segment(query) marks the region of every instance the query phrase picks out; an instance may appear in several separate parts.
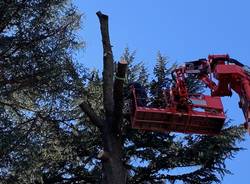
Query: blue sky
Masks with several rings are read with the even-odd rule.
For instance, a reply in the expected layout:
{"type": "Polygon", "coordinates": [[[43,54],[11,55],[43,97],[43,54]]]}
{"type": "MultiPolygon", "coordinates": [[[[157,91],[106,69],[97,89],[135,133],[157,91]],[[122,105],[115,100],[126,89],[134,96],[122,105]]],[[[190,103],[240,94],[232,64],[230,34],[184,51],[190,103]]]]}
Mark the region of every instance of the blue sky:
{"type": "MultiPolygon", "coordinates": [[[[158,50],[164,55],[168,57],[171,63],[176,62],[180,64],[186,61],[207,57],[208,54],[222,54],[227,53],[232,57],[237,59],[243,63],[250,66],[250,26],[249,22],[250,14],[250,0],[191,0],[187,1],[183,0],[125,0],[121,1],[113,0],[73,0],[84,15],[82,22],[82,28],[80,32],[80,36],[86,43],[86,48],[78,53],[77,57],[84,65],[93,68],[102,69],[102,47],[98,20],[95,13],[100,10],[104,13],[109,15],[110,33],[115,60],[119,59],[126,45],[132,50],[136,50],[136,61],[144,61],[149,71],[153,71],[152,70],[158,50]]],[[[239,145],[249,149],[236,154],[235,159],[227,161],[227,166],[235,175],[226,175],[222,184],[233,184],[238,183],[245,184],[249,183],[248,179],[250,160],[250,136],[246,134],[246,141],[239,145]]],[[[235,124],[243,123],[243,116],[241,111],[238,107],[238,98],[235,94],[230,98],[223,99],[225,109],[228,111],[228,116],[232,119],[235,124]]]]}

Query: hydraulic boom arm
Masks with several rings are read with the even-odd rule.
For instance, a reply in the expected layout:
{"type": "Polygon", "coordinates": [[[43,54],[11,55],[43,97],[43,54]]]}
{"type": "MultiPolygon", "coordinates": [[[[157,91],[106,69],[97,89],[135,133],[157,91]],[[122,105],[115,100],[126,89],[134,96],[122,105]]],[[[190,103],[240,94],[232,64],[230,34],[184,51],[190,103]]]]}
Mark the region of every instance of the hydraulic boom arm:
{"type": "Polygon", "coordinates": [[[220,96],[218,97],[227,96],[232,96],[232,89],[238,94],[240,99],[239,106],[242,110],[245,118],[245,128],[247,128],[250,134],[250,75],[248,70],[247,72],[247,67],[238,61],[229,57],[229,55],[209,55],[207,59],[202,59],[186,63],[184,69],[184,73],[187,75],[195,75],[199,79],[205,83],[211,90],[211,96],[220,96]],[[213,78],[217,79],[217,84],[212,80],[213,78]]]}

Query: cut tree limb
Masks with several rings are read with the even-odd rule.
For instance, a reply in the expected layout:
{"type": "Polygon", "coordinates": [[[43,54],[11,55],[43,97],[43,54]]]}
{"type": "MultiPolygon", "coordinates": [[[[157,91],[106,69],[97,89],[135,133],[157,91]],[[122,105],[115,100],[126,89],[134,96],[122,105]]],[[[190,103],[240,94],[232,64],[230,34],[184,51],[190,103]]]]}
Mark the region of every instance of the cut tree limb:
{"type": "Polygon", "coordinates": [[[98,153],[97,158],[104,161],[105,161],[109,160],[109,156],[110,157],[108,152],[106,152],[102,150],[98,153]]]}
{"type": "Polygon", "coordinates": [[[126,60],[121,60],[118,64],[117,70],[115,78],[114,87],[114,113],[115,119],[114,123],[118,124],[116,128],[119,128],[119,124],[120,124],[122,120],[122,116],[123,102],[124,104],[123,97],[123,87],[125,79],[126,72],[127,68],[127,64],[128,64],[126,60]]]}
{"type": "MultiPolygon", "coordinates": [[[[103,127],[103,122],[100,118],[94,111],[91,107],[90,105],[85,102],[81,102],[79,105],[79,106],[84,113],[90,118],[91,122],[95,125],[100,129],[103,127]]],[[[80,95],[83,95],[85,92],[84,87],[82,83],[78,73],[77,73],[76,69],[71,61],[67,60],[66,64],[67,64],[68,71],[69,71],[71,76],[75,81],[79,87],[79,91],[80,95]]]]}
{"type": "Polygon", "coordinates": [[[90,118],[91,122],[95,125],[100,129],[103,127],[103,121],[99,118],[91,107],[91,106],[84,102],[80,102],[82,103],[79,105],[82,111],[90,118]]]}

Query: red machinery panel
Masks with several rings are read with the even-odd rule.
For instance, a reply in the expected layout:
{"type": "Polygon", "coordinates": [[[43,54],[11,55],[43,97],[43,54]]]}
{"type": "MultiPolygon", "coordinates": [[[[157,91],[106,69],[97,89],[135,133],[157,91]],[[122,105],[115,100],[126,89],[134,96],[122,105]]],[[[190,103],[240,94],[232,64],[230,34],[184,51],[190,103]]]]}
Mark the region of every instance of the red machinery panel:
{"type": "Polygon", "coordinates": [[[232,65],[218,64],[215,68],[215,69],[214,73],[216,78],[226,78],[230,79],[231,82],[233,77],[238,78],[245,77],[244,70],[243,72],[242,67],[236,65],[232,65]]]}
{"type": "Polygon", "coordinates": [[[219,97],[214,97],[203,95],[193,95],[190,98],[190,107],[188,112],[183,112],[179,111],[174,107],[159,108],[141,107],[137,106],[137,102],[134,103],[134,111],[132,114],[132,127],[137,129],[144,130],[165,132],[169,132],[194,133],[201,134],[214,135],[219,134],[225,120],[225,115],[223,111],[223,107],[221,101],[219,97]]]}
{"type": "Polygon", "coordinates": [[[138,107],[135,111],[132,122],[132,127],[142,130],[158,131],[165,132],[171,132],[192,133],[212,135],[219,134],[225,120],[225,116],[223,114],[219,115],[213,114],[215,113],[203,112],[181,113],[174,113],[167,109],[150,108],[138,107]]]}

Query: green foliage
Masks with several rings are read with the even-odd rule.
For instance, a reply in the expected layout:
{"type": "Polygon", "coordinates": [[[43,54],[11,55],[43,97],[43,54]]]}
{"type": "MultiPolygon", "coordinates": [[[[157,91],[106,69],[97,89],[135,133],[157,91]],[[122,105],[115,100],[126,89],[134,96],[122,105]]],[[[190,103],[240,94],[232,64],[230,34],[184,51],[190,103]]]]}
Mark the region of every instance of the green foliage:
{"type": "MultiPolygon", "coordinates": [[[[79,26],[80,16],[68,0],[39,0],[25,1],[21,1],[0,1],[0,7],[1,11],[0,16],[0,63],[1,67],[0,92],[0,183],[58,183],[67,182],[69,177],[73,180],[85,176],[81,180],[93,183],[93,177],[100,178],[99,173],[93,173],[95,168],[90,169],[92,162],[93,154],[97,152],[98,147],[92,145],[99,141],[97,137],[92,137],[92,129],[87,126],[82,124],[82,114],[75,106],[75,99],[81,97],[80,84],[73,80],[70,68],[72,64],[72,52],[81,46],[74,32],[79,26]]],[[[86,74],[86,70],[75,65],[79,73],[86,74]]],[[[80,78],[82,84],[87,83],[83,74],[80,78]]]]}
{"type": "Polygon", "coordinates": [[[131,53],[128,47],[126,47],[123,54],[121,58],[127,61],[128,62],[127,77],[127,82],[128,84],[133,82],[138,81],[144,86],[147,88],[148,82],[148,77],[149,75],[145,66],[143,63],[144,62],[135,62],[135,56],[136,52],[134,51],[131,53]]]}
{"type": "Polygon", "coordinates": [[[163,107],[165,104],[163,96],[163,89],[168,89],[171,83],[172,83],[172,79],[170,78],[172,69],[176,66],[174,65],[168,69],[167,67],[168,61],[166,57],[162,56],[160,52],[158,52],[156,62],[156,64],[154,68],[154,74],[155,78],[151,81],[150,86],[151,105],[151,106],[156,107],[163,107]]]}

